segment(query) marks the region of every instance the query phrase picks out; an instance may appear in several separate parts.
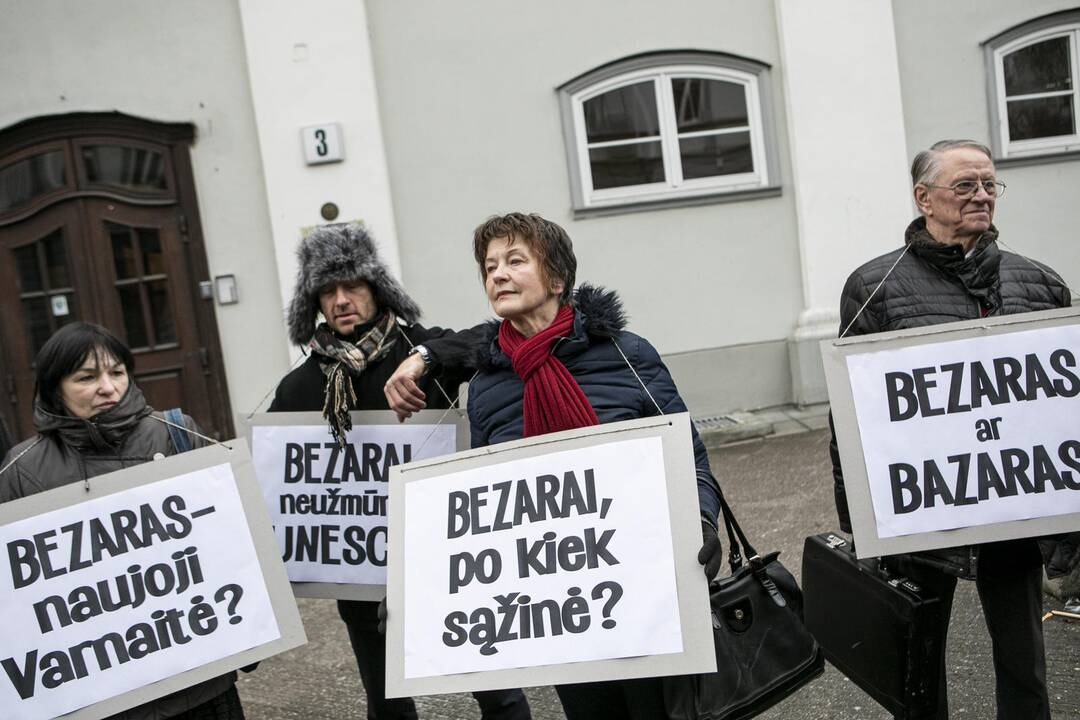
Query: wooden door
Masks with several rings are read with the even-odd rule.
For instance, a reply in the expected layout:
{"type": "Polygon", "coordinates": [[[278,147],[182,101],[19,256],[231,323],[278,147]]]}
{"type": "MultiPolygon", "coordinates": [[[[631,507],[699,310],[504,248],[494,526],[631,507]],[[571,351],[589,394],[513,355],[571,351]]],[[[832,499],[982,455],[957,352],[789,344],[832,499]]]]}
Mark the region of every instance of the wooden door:
{"type": "Polygon", "coordinates": [[[174,208],[142,207],[96,199],[85,201],[88,242],[95,264],[95,289],[104,324],[124,340],[136,358],[134,377],[151,405],[159,409],[178,407],[197,418],[211,418],[210,392],[205,378],[209,373],[208,352],[201,344],[196,319],[197,284],[193,282],[179,227],[179,216],[174,208]]]}
{"type": "Polygon", "coordinates": [[[83,218],[75,201],[51,207],[17,226],[0,227],[0,327],[3,337],[3,361],[8,370],[5,385],[6,404],[14,421],[11,433],[15,438],[24,438],[34,434],[31,419],[34,388],[34,357],[50,335],[68,321],[97,318],[100,311],[92,282],[82,270],[89,263],[84,242],[83,218]]]}
{"type": "Polygon", "coordinates": [[[44,341],[63,324],[76,319],[102,324],[123,340],[136,356],[134,376],[153,408],[179,407],[194,417],[207,434],[221,439],[234,434],[212,299],[203,289],[210,286],[188,149],[195,135],[191,125],[154,123],[116,114],[75,114],[31,120],[0,132],[0,428],[17,440],[33,435],[34,358],[44,341]]]}

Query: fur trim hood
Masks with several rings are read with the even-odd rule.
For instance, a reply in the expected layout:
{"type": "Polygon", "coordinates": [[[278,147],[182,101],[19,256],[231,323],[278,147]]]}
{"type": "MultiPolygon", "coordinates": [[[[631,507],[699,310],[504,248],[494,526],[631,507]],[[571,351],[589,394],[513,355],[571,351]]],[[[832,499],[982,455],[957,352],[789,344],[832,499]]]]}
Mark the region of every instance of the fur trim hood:
{"type": "Polygon", "coordinates": [[[360,223],[339,223],[319,227],[303,239],[297,249],[298,270],[293,294],[288,311],[287,325],[290,339],[295,345],[304,346],[314,334],[316,316],[320,309],[318,295],[320,289],[328,284],[363,280],[369,283],[378,308],[390,310],[409,325],[415,323],[421,314],[420,309],[379,258],[374,241],[360,223]]]}
{"type": "Polygon", "coordinates": [[[627,326],[627,317],[620,298],[615,291],[588,284],[583,284],[574,291],[573,305],[580,315],[581,327],[587,335],[603,338],[617,337],[627,326]]]}
{"type": "MultiPolygon", "coordinates": [[[[627,317],[620,298],[615,291],[586,283],[579,286],[574,292],[572,302],[575,312],[574,336],[587,336],[591,338],[604,339],[617,337],[627,326],[627,317]]],[[[489,368],[498,363],[497,358],[505,357],[499,347],[497,338],[501,320],[493,319],[486,324],[482,342],[476,347],[475,367],[489,368]]]]}

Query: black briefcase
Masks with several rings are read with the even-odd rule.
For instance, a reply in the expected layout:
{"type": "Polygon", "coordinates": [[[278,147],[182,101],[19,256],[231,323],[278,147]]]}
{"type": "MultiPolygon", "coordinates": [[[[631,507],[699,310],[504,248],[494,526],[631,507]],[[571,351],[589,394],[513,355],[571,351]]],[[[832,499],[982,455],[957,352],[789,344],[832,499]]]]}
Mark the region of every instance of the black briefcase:
{"type": "Polygon", "coordinates": [[[802,574],[805,624],[823,649],[827,659],[875,700],[898,718],[913,719],[933,715],[939,690],[939,665],[944,648],[944,637],[940,636],[942,605],[939,597],[908,579],[885,571],[876,558],[857,561],[850,543],[836,534],[827,533],[806,538],[804,548],[802,574]]]}

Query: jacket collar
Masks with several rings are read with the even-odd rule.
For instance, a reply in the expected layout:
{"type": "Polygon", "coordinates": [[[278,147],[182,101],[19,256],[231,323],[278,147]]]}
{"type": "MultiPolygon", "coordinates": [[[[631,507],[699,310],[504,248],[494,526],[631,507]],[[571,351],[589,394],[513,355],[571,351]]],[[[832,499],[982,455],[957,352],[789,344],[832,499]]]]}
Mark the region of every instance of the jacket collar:
{"type": "Polygon", "coordinates": [[[1001,256],[997,243],[998,231],[993,225],[979,238],[972,253],[966,256],[962,245],[941,243],[934,239],[926,229],[925,218],[919,217],[909,225],[905,234],[905,240],[913,254],[943,274],[960,282],[969,293],[984,303],[996,307],[1000,280],[999,271],[1001,256]]]}
{"type": "MultiPolygon", "coordinates": [[[[584,351],[592,340],[616,337],[626,327],[627,319],[621,301],[616,292],[589,284],[583,284],[574,291],[572,302],[575,313],[572,334],[556,341],[560,355],[571,355],[584,351]]],[[[510,366],[510,362],[499,346],[497,337],[501,320],[493,320],[487,323],[482,340],[477,349],[476,367],[486,369],[510,366]]]]}
{"type": "Polygon", "coordinates": [[[69,413],[57,414],[48,411],[39,397],[35,399],[33,418],[35,429],[42,435],[54,433],[67,445],[77,449],[103,451],[116,448],[143,418],[151,414],[152,410],[135,382],[131,381],[124,395],[116,405],[88,419],[78,418],[69,413]]]}

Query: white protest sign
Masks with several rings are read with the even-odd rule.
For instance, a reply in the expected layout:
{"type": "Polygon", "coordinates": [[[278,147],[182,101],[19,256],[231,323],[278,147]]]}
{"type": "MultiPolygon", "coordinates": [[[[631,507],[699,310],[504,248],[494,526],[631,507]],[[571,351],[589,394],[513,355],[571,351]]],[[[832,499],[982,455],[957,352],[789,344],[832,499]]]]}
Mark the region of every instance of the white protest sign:
{"type": "MultiPolygon", "coordinates": [[[[1046,534],[1077,527],[1080,514],[1080,326],[1075,309],[953,324],[842,343],[842,368],[846,376],[845,386],[829,384],[858,552],[874,555],[1046,534]],[[849,397],[855,418],[847,417],[849,397]]],[[[840,355],[825,351],[826,364],[835,363],[840,355]]]]}
{"type": "Polygon", "coordinates": [[[391,562],[390,625],[388,632],[388,695],[566,682],[672,674],[704,671],[715,663],[708,623],[706,583],[695,553],[702,542],[688,416],[680,415],[614,424],[498,445],[392,471],[391,558],[405,558],[402,564],[391,562]],[[705,652],[690,637],[706,638],[705,652]]]}
{"type": "Polygon", "coordinates": [[[265,413],[252,418],[251,431],[254,464],[288,576],[299,596],[382,599],[386,582],[387,504],[389,468],[400,463],[454,453],[459,447],[462,427],[439,410],[417,413],[408,423],[399,423],[392,412],[351,412],[353,428],[346,433],[347,445],[339,448],[320,413],[265,413]]]}
{"type": "Polygon", "coordinates": [[[280,564],[267,566],[267,545],[273,546],[266,517],[249,517],[263,510],[251,497],[256,490],[245,445],[239,441],[232,449],[208,448],[91,479],[89,492],[77,483],[0,506],[0,615],[3,619],[0,696],[5,718],[49,718],[86,708],[72,717],[103,717],[304,642],[296,609],[273,599],[270,587],[288,591],[280,564]]]}

